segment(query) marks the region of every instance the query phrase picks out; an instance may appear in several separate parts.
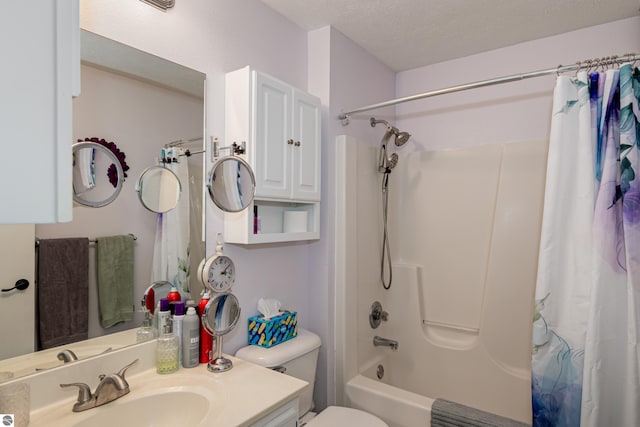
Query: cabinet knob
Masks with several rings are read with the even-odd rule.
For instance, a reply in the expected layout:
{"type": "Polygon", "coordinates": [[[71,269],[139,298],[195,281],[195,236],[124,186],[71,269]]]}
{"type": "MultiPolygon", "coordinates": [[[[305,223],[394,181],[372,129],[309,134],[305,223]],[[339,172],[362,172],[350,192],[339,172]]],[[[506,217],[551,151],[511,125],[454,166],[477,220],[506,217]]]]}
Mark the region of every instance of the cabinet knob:
{"type": "Polygon", "coordinates": [[[293,139],[288,139],[287,142],[288,146],[289,145],[295,144],[294,143],[293,139]]]}
{"type": "Polygon", "coordinates": [[[295,141],[294,146],[298,147],[299,146],[301,145],[300,141],[295,141]]]}

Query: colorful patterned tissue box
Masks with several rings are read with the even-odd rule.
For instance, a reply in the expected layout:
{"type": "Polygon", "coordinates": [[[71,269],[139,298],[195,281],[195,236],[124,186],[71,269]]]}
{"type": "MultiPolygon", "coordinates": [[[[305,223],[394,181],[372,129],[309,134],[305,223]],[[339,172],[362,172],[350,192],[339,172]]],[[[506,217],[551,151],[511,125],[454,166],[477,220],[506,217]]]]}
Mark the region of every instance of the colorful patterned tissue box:
{"type": "Polygon", "coordinates": [[[279,315],[266,320],[261,315],[248,318],[248,344],[269,348],[288,340],[297,336],[297,312],[285,312],[279,315]]]}

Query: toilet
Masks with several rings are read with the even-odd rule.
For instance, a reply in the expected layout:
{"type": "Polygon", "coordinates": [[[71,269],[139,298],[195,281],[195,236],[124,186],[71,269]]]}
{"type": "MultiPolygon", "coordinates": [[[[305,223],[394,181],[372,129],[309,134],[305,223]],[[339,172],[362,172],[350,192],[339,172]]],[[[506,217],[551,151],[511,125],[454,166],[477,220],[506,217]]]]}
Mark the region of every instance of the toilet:
{"type": "Polygon", "coordinates": [[[316,427],[338,427],[342,426],[357,427],[389,427],[385,422],[371,414],[357,409],[334,406],[330,406],[316,415],[312,410],[314,405],[312,400],[318,355],[321,342],[317,335],[307,330],[298,329],[298,335],[294,338],[270,348],[265,348],[251,345],[239,349],[234,356],[239,358],[269,368],[279,370],[284,369],[285,373],[308,382],[311,386],[299,397],[299,426],[316,427]]]}

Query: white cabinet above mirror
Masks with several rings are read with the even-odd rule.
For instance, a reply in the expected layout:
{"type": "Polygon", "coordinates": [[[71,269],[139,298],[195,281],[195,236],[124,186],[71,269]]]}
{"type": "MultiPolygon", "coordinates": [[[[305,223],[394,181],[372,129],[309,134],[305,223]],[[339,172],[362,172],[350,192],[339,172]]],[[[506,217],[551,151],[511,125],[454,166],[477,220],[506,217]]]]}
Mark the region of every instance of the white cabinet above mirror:
{"type": "Polygon", "coordinates": [[[80,70],[78,0],[62,0],[38,3],[36,14],[30,2],[5,2],[0,17],[0,25],[4,35],[0,40],[3,64],[0,73],[2,100],[0,108],[0,127],[5,148],[10,152],[11,160],[4,162],[0,178],[4,184],[2,192],[3,207],[0,211],[0,223],[49,223],[70,221],[72,213],[71,170],[72,112],[72,97],[78,95],[80,70]]]}
{"type": "Polygon", "coordinates": [[[248,244],[318,239],[321,171],[321,103],[318,98],[264,73],[246,67],[226,74],[225,99],[226,143],[246,141],[246,156],[253,169],[256,180],[255,202],[245,211],[233,214],[225,214],[225,240],[230,243],[248,244]]]}

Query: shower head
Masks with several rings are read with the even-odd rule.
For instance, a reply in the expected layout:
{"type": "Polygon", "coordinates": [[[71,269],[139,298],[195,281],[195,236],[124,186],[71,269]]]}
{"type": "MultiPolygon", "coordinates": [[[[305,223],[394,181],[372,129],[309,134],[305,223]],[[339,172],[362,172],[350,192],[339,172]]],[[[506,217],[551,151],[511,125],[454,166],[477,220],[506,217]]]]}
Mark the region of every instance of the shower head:
{"type": "Polygon", "coordinates": [[[411,135],[407,132],[396,132],[395,135],[395,145],[399,147],[405,144],[410,139],[411,135]]]}
{"type": "Polygon", "coordinates": [[[394,139],[395,145],[399,147],[405,144],[410,139],[411,135],[407,132],[400,132],[397,128],[393,126],[385,120],[379,119],[372,117],[370,119],[370,123],[373,128],[377,124],[381,123],[387,126],[387,131],[394,135],[394,139]]]}

